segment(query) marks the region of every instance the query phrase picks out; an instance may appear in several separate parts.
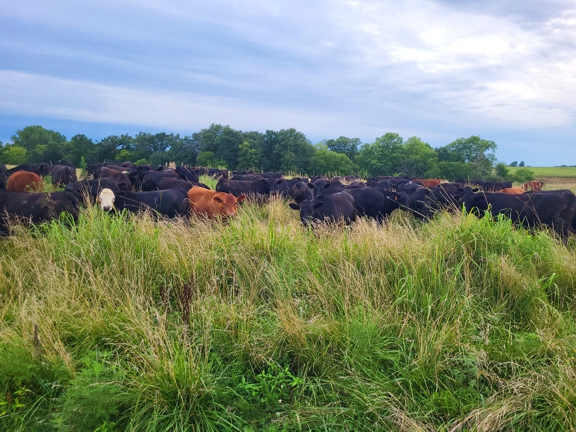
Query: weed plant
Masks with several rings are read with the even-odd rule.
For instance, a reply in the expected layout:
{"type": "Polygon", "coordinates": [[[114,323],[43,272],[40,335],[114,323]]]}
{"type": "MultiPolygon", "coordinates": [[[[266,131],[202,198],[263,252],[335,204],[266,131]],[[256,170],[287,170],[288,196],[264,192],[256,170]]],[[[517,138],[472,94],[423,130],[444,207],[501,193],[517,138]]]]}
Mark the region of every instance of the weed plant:
{"type": "Polygon", "coordinates": [[[508,220],[444,214],[426,224],[398,212],[383,226],[363,219],[349,227],[333,226],[305,229],[284,201],[276,199],[263,206],[243,205],[237,218],[226,223],[195,218],[161,222],[145,214],[135,217],[103,215],[96,208],[84,209],[75,227],[57,221],[28,230],[14,226],[12,237],[0,239],[0,430],[142,431],[443,430],[576,430],[576,260],[574,240],[565,245],[545,231],[531,232],[513,227],[508,220]]]}

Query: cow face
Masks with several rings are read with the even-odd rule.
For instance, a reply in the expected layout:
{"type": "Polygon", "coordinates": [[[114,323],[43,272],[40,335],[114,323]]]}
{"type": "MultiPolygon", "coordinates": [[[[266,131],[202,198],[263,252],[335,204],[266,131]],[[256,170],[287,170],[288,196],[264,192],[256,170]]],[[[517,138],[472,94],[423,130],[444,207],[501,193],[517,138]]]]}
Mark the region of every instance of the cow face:
{"type": "Polygon", "coordinates": [[[97,199],[97,203],[99,203],[100,207],[103,211],[110,211],[114,208],[115,194],[111,189],[105,188],[99,194],[97,199]]]}
{"type": "Polygon", "coordinates": [[[290,208],[300,211],[300,218],[302,223],[304,227],[307,227],[310,220],[314,218],[315,211],[324,205],[324,201],[316,201],[316,202],[309,200],[304,200],[299,205],[292,203],[289,204],[290,208]]]}
{"type": "Polygon", "coordinates": [[[213,199],[215,209],[217,214],[221,215],[223,217],[236,217],[237,213],[237,203],[241,203],[245,200],[246,196],[243,194],[236,198],[233,194],[226,194],[222,193],[214,196],[213,199]]]}

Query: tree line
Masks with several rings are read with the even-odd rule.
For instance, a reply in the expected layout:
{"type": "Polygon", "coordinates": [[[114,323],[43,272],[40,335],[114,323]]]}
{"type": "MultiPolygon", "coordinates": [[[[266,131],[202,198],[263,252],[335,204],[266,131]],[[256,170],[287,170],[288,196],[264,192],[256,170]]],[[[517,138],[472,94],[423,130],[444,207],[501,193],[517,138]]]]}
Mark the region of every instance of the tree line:
{"type": "Polygon", "coordinates": [[[28,126],[18,131],[11,137],[12,142],[0,146],[0,162],[13,165],[25,163],[47,162],[54,164],[63,159],[71,160],[77,167],[96,162],[129,160],[138,164],[148,163],[158,165],[173,162],[180,164],[225,168],[231,170],[252,169],[256,171],[276,171],[315,174],[359,174],[365,177],[402,174],[411,177],[456,179],[501,178],[509,177],[506,166],[496,161],[495,152],[497,145],[492,141],[476,136],[460,138],[442,147],[435,148],[418,137],[402,138],[398,133],[387,133],[370,143],[362,143],[359,138],[349,138],[342,136],[336,139],[326,139],[314,145],[303,133],[291,128],[278,131],[268,130],[264,133],[253,131],[246,132],[218,124],[214,124],[196,133],[184,136],[172,133],[153,133],[141,132],[135,135],[111,135],[99,141],[95,141],[82,134],[76,135],[69,140],[61,133],[38,126],[28,126]]]}

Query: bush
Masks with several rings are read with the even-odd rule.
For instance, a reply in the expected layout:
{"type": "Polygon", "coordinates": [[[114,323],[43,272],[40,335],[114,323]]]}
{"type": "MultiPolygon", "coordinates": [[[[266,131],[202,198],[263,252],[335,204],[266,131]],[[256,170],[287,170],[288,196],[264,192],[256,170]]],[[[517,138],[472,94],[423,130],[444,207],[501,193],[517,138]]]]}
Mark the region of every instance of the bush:
{"type": "Polygon", "coordinates": [[[535,176],[535,174],[533,171],[526,168],[519,168],[511,177],[514,182],[523,183],[525,182],[534,180],[535,176]]]}

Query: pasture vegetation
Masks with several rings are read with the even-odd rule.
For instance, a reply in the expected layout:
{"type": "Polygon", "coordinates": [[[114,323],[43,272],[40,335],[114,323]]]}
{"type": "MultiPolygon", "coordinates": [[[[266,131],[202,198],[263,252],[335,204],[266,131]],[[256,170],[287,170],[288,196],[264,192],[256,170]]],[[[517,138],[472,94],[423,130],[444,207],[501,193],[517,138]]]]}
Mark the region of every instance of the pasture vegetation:
{"type": "Polygon", "coordinates": [[[124,431],[225,430],[574,430],[576,426],[576,243],[571,239],[566,246],[545,231],[531,232],[514,228],[506,218],[495,222],[470,216],[442,214],[428,224],[397,212],[384,227],[363,219],[350,227],[322,227],[314,231],[302,228],[297,215],[280,199],[262,206],[244,205],[236,219],[226,224],[198,219],[156,222],[148,214],[133,218],[111,217],[91,208],[83,211],[76,226],[55,222],[28,230],[15,225],[13,236],[0,240],[0,430],[124,431]]]}

